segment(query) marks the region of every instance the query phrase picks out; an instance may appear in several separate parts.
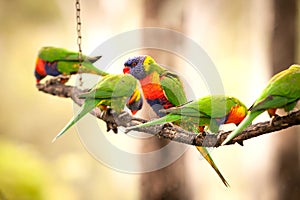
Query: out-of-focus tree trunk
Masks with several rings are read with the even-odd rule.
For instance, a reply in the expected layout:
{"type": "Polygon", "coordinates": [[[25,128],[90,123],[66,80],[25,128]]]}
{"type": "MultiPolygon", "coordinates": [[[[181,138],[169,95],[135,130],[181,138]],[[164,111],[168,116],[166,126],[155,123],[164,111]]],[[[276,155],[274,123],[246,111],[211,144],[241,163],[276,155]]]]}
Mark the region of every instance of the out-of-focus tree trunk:
{"type": "MultiPolygon", "coordinates": [[[[271,61],[273,69],[273,74],[283,70],[295,62],[296,58],[297,40],[297,0],[289,0],[285,1],[279,0],[274,0],[274,28],[271,51],[271,61]]],[[[274,182],[275,180],[278,185],[277,191],[278,193],[278,199],[299,199],[300,195],[300,157],[299,153],[300,151],[299,134],[296,132],[298,128],[295,128],[284,131],[282,139],[279,143],[277,157],[274,182]]]]}
{"type": "MultiPolygon", "coordinates": [[[[185,177],[186,168],[184,162],[184,155],[172,164],[164,168],[151,172],[142,174],[140,181],[140,199],[154,200],[155,199],[170,199],[174,200],[179,199],[191,199],[191,193],[185,177]]],[[[142,25],[146,27],[161,27],[174,29],[182,32],[183,10],[182,1],[164,0],[144,0],[143,5],[144,7],[142,25]]],[[[142,148],[143,153],[155,150],[158,150],[168,143],[168,141],[156,137],[152,137],[143,143],[142,148]]],[[[142,53],[151,54],[158,62],[164,64],[168,63],[168,65],[175,64],[165,52],[152,50],[148,51],[147,50],[142,53]]],[[[161,163],[166,157],[171,156],[172,152],[163,152],[151,162],[161,163]]],[[[165,35],[164,38],[155,38],[148,35],[144,40],[158,40],[162,42],[172,39],[165,35]]],[[[146,165],[150,163],[145,162],[141,165],[146,165]]],[[[181,41],[172,41],[177,42],[179,46],[181,41]]]]}

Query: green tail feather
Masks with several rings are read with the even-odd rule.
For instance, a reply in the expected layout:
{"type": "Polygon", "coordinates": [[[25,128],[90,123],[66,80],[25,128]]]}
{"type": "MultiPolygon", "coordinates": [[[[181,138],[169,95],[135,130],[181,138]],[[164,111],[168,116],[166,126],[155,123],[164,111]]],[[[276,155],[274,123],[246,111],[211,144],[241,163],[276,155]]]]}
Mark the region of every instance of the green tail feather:
{"type": "Polygon", "coordinates": [[[217,166],[210,155],[208,151],[205,147],[196,146],[196,147],[199,152],[211,166],[215,171],[218,175],[226,187],[227,187],[231,186],[229,184],[223,176],[219,170],[217,166]]]}
{"type": "Polygon", "coordinates": [[[95,56],[93,57],[89,57],[85,58],[90,62],[93,63],[100,59],[102,56],[95,56]]]}
{"type": "Polygon", "coordinates": [[[251,113],[251,110],[242,122],[241,122],[235,130],[231,132],[223,142],[221,145],[225,145],[227,143],[231,140],[241,132],[248,126],[250,125],[255,118],[259,115],[264,112],[264,110],[261,110],[257,111],[252,111],[251,113]]]}
{"type": "Polygon", "coordinates": [[[88,113],[95,108],[98,102],[98,101],[91,99],[93,100],[88,100],[90,99],[86,100],[82,108],[76,116],[73,116],[73,117],[68,123],[59,133],[52,141],[52,143],[54,142],[70,128],[84,116],[88,113]]]}
{"type": "Polygon", "coordinates": [[[82,65],[80,69],[79,68],[79,72],[84,73],[89,73],[96,74],[101,76],[105,76],[109,74],[109,73],[106,72],[101,70],[94,66],[91,62],[85,61],[81,63],[83,64],[82,65]]]}
{"type": "Polygon", "coordinates": [[[156,125],[163,124],[169,122],[173,122],[181,119],[181,116],[180,115],[176,115],[171,114],[167,115],[163,117],[156,119],[152,121],[146,122],[148,123],[141,124],[134,126],[126,128],[127,131],[133,130],[134,129],[143,127],[156,125]]]}
{"type": "MultiPolygon", "coordinates": [[[[209,164],[215,171],[218,175],[226,187],[229,187],[230,186],[228,182],[226,180],[222,174],[219,170],[217,166],[212,158],[209,153],[207,149],[207,148],[199,146],[196,146],[197,149],[202,156],[209,164]]],[[[193,126],[191,131],[192,131],[196,133],[200,132],[194,127],[193,126]]]]}

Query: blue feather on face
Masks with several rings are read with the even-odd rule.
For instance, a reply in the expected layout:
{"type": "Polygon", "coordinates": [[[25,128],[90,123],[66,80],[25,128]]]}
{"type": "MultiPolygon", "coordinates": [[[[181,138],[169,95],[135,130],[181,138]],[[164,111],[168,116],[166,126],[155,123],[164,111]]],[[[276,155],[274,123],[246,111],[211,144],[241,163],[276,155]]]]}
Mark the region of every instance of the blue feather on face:
{"type": "Polygon", "coordinates": [[[124,64],[125,67],[129,67],[130,71],[128,72],[133,76],[139,80],[140,80],[146,77],[147,75],[144,68],[143,64],[146,57],[147,56],[135,56],[137,57],[129,58],[124,64]]]}

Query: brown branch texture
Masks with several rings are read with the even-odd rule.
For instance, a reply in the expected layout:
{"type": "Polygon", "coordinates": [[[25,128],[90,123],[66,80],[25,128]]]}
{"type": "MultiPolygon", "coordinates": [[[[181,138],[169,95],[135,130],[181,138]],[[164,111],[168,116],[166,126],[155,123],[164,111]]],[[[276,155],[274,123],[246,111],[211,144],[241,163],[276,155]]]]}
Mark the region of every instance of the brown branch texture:
{"type": "MultiPolygon", "coordinates": [[[[170,124],[166,124],[164,125],[160,125],[137,128],[135,131],[143,132],[174,141],[191,145],[210,147],[219,147],[231,131],[226,132],[220,131],[216,134],[209,134],[205,132],[197,134],[187,131],[177,126],[170,124]]],[[[284,129],[300,124],[300,111],[296,111],[285,116],[277,116],[270,121],[262,122],[249,126],[237,136],[228,143],[226,145],[237,143],[243,145],[243,141],[265,134],[278,131],[284,129]]],[[[63,84],[60,82],[60,78],[55,78],[47,81],[43,84],[36,84],[37,90],[60,97],[71,98],[77,105],[81,106],[84,100],[78,98],[79,95],[86,91],[73,86],[63,84]]],[[[94,116],[106,122],[107,126],[107,131],[112,130],[117,133],[117,126],[129,127],[141,123],[147,122],[147,120],[136,118],[124,111],[118,115],[112,110],[108,110],[107,112],[102,112],[96,108],[90,113],[94,116]]]]}

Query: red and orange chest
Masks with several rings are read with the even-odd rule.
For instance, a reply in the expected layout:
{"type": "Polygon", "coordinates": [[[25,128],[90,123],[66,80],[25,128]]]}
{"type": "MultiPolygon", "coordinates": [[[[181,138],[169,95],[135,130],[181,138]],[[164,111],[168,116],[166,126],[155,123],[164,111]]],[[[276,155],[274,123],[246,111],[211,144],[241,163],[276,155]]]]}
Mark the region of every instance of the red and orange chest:
{"type": "Polygon", "coordinates": [[[140,80],[140,82],[144,95],[145,98],[151,100],[162,98],[165,98],[165,95],[162,87],[160,83],[160,78],[158,74],[154,72],[153,73],[144,78],[145,79],[140,80]]]}

